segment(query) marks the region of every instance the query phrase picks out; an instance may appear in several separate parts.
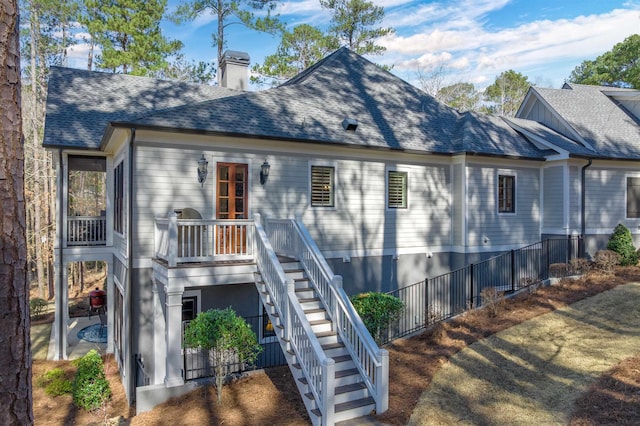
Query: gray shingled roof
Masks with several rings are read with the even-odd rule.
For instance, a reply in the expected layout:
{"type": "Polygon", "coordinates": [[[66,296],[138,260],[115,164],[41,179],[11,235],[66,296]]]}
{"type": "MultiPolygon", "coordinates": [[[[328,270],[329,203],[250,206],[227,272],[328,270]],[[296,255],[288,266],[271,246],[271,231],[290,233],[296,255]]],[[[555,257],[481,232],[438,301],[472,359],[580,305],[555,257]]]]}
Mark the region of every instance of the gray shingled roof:
{"type": "Polygon", "coordinates": [[[182,82],[166,81],[127,75],[96,72],[69,68],[51,67],[49,80],[44,140],[43,147],[74,147],[84,149],[98,149],[105,130],[110,121],[125,121],[150,112],[230,95],[238,92],[222,88],[182,82]]]}
{"type": "Polygon", "coordinates": [[[270,139],[279,139],[363,146],[445,154],[468,152],[485,154],[543,158],[544,154],[501,120],[485,116],[459,113],[349,50],[342,48],[278,88],[257,92],[244,93],[237,96],[194,104],[141,117],[133,121],[133,125],[184,129],[270,139]],[[345,131],[341,123],[346,118],[358,120],[356,132],[345,131]]]}
{"type": "Polygon", "coordinates": [[[53,68],[50,82],[44,145],[50,147],[60,146],[98,149],[108,124],[230,135],[245,137],[339,144],[441,154],[467,153],[543,159],[549,152],[537,148],[499,118],[471,113],[462,114],[343,47],[278,88],[257,92],[234,92],[214,87],[60,68],[53,68]],[[355,119],[359,123],[356,131],[345,131],[341,122],[346,118],[355,119]]]}
{"type": "Polygon", "coordinates": [[[503,117],[504,120],[515,125],[516,127],[528,132],[554,145],[559,148],[567,151],[571,154],[585,156],[594,156],[595,152],[576,142],[560,134],[543,124],[532,120],[510,117],[503,117]]]}
{"type": "Polygon", "coordinates": [[[592,86],[573,84],[565,84],[564,89],[547,89],[535,87],[531,89],[542,98],[597,152],[592,155],[602,157],[640,159],[640,123],[614,100],[605,95],[603,91],[627,91],[631,89],[619,89],[608,87],[592,86]]]}

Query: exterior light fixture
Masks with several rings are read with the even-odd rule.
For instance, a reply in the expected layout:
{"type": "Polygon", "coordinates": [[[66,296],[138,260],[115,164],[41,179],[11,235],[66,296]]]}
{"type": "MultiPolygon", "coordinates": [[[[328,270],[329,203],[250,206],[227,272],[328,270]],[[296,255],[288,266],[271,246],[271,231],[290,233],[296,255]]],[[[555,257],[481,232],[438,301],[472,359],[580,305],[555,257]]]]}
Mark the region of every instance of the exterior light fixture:
{"type": "Polygon", "coordinates": [[[261,166],[260,177],[260,182],[263,186],[265,184],[269,175],[271,165],[267,162],[266,158],[265,160],[261,166]]]}
{"type": "Polygon", "coordinates": [[[203,188],[204,183],[206,180],[208,172],[207,168],[208,164],[208,162],[203,154],[201,158],[198,161],[197,177],[198,181],[201,185],[203,188]]]}

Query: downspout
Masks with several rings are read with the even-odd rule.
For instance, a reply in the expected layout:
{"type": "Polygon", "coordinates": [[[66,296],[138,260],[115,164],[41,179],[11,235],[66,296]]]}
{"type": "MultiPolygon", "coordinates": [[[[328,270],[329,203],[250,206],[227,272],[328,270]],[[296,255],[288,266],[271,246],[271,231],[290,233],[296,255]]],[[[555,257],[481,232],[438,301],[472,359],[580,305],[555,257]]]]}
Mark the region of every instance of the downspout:
{"type": "MultiPolygon", "coordinates": [[[[586,222],[585,214],[586,208],[585,204],[586,202],[586,169],[592,165],[592,159],[588,159],[588,163],[582,167],[581,172],[581,233],[583,241],[583,245],[585,244],[586,222]]],[[[580,254],[583,255],[583,253],[580,254]]]]}
{"type": "Polygon", "coordinates": [[[133,263],[132,259],[133,253],[133,249],[132,244],[133,240],[132,236],[133,224],[133,192],[134,149],[134,145],[136,133],[136,128],[131,127],[131,135],[129,143],[129,172],[128,177],[129,199],[128,208],[127,241],[127,284],[127,292],[126,290],[127,299],[126,303],[129,321],[128,324],[128,333],[129,361],[127,364],[130,366],[128,370],[129,375],[128,379],[131,396],[129,403],[135,400],[135,358],[133,352],[133,340],[132,325],[133,319],[132,294],[132,269],[133,263]]]}
{"type": "MultiPolygon", "coordinates": [[[[58,188],[58,202],[59,206],[58,225],[58,233],[59,267],[58,269],[59,287],[56,291],[66,288],[66,283],[63,283],[64,276],[63,269],[64,265],[63,254],[64,234],[63,236],[64,224],[64,208],[63,204],[64,198],[64,177],[63,152],[61,148],[58,150],[59,172],[59,177],[62,188],[58,188]]],[[[62,332],[69,332],[65,329],[64,331],[62,326],[65,322],[66,317],[62,311],[62,308],[68,309],[69,308],[60,306],[60,324],[55,324],[58,331],[58,355],[63,353],[64,346],[62,332]]],[[[56,294],[56,300],[64,301],[61,294],[56,294]]]]}

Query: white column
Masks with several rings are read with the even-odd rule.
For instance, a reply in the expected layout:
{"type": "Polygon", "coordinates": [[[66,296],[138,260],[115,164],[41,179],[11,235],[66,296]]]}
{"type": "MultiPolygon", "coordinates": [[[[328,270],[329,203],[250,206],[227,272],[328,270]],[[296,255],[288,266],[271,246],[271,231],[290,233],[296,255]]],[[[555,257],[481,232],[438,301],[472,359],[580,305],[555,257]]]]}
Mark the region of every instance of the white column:
{"type": "Polygon", "coordinates": [[[114,263],[112,259],[106,261],[107,265],[107,286],[106,290],[107,294],[107,332],[108,336],[107,347],[107,353],[114,353],[114,318],[115,312],[114,307],[115,303],[114,280],[113,276],[114,274],[114,263]]]}
{"type": "Polygon", "coordinates": [[[182,375],[183,361],[181,350],[182,341],[181,337],[182,307],[182,299],[183,289],[166,291],[166,318],[165,331],[166,353],[166,360],[165,385],[168,387],[178,386],[184,384],[184,380],[182,375]]]}
{"type": "Polygon", "coordinates": [[[67,359],[67,341],[69,314],[68,313],[68,288],[67,283],[68,279],[67,264],[62,262],[58,255],[54,262],[55,302],[54,337],[55,348],[54,351],[54,360],[63,360],[67,359]]]}
{"type": "Polygon", "coordinates": [[[154,280],[152,292],[153,292],[153,302],[154,316],[153,320],[154,340],[154,376],[150,379],[152,380],[151,384],[161,384],[166,376],[166,363],[167,355],[165,335],[165,319],[160,298],[160,283],[154,280]]]}

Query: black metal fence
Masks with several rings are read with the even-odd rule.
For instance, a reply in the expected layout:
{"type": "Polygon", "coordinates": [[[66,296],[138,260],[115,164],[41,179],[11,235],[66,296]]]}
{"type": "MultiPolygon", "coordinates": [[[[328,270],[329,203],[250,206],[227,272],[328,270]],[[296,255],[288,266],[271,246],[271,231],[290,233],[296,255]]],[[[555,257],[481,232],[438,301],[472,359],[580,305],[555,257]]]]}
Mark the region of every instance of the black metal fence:
{"type": "Polygon", "coordinates": [[[448,319],[467,310],[481,306],[483,290],[493,288],[499,292],[511,293],[540,282],[549,278],[549,265],[556,263],[568,263],[573,259],[584,256],[584,246],[582,237],[568,237],[556,239],[548,239],[516,250],[512,250],[478,263],[468,265],[460,269],[395,290],[388,293],[401,299],[405,304],[405,308],[399,319],[392,324],[383,339],[383,343],[414,333],[436,322],[448,319]]]}
{"type": "MultiPolygon", "coordinates": [[[[253,366],[240,362],[238,358],[228,360],[223,371],[225,375],[249,370],[279,366],[287,364],[286,359],[279,344],[275,337],[261,338],[262,342],[261,344],[262,350],[253,366]]],[[[193,349],[183,349],[183,372],[185,381],[214,376],[214,365],[212,353],[209,350],[193,349]]],[[[262,322],[263,316],[244,317],[244,319],[250,326],[257,336],[261,336],[262,322]]],[[[183,330],[187,322],[183,323],[183,330]]]]}

